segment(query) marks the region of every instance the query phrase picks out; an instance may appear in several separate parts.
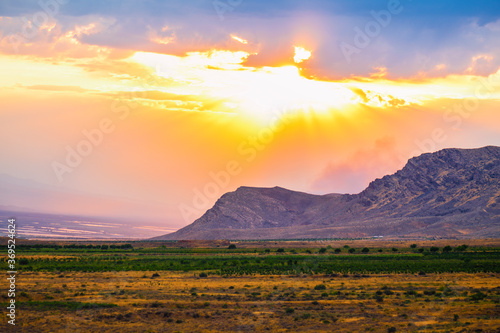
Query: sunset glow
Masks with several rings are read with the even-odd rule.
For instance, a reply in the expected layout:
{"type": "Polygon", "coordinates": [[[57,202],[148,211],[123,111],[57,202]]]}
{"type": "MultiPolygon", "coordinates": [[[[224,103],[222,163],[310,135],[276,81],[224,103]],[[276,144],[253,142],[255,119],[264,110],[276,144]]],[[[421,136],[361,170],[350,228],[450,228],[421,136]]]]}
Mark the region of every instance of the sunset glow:
{"type": "Polygon", "coordinates": [[[0,15],[0,115],[2,164],[0,174],[16,179],[28,189],[43,187],[70,194],[33,199],[24,192],[4,198],[2,205],[61,213],[80,213],[92,205],[95,216],[125,216],[145,221],[143,225],[174,229],[192,222],[225,193],[241,186],[279,186],[312,193],[358,193],[372,180],[399,169],[411,156],[448,147],[473,147],[500,144],[500,8],[485,10],[463,4],[448,14],[446,27],[428,17],[426,33],[416,30],[430,5],[402,2],[402,10],[374,34],[364,32],[375,20],[369,12],[387,10],[385,2],[366,4],[361,18],[349,3],[312,1],[307,10],[293,5],[246,2],[219,15],[210,3],[195,10],[187,3],[153,1],[144,9],[133,1],[114,12],[105,4],[68,3],[59,5],[58,12],[38,26],[32,15],[43,10],[35,4],[8,7],[0,15]],[[227,180],[223,176],[231,166],[236,170],[227,180]],[[136,21],[135,10],[145,17],[136,21]],[[368,37],[356,36],[359,30],[368,37]]]}

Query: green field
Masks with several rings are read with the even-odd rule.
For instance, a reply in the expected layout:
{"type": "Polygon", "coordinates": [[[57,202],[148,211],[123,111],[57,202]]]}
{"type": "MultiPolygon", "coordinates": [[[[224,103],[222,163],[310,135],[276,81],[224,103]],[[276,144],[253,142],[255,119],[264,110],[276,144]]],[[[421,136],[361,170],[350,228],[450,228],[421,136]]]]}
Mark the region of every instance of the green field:
{"type": "MultiPolygon", "coordinates": [[[[455,272],[476,273],[485,272],[500,273],[500,249],[495,247],[475,247],[459,246],[455,247],[405,248],[355,248],[347,246],[340,248],[280,248],[276,249],[220,248],[198,248],[190,249],[158,247],[148,248],[135,248],[130,243],[103,249],[101,245],[62,246],[24,245],[18,246],[17,253],[20,258],[19,267],[20,271],[47,272],[65,272],[69,271],[86,272],[127,271],[177,271],[182,272],[199,271],[211,275],[233,276],[258,274],[262,275],[299,274],[370,274],[393,273],[451,273],[455,272]]],[[[2,261],[2,268],[8,270],[5,257],[2,261]]]]}

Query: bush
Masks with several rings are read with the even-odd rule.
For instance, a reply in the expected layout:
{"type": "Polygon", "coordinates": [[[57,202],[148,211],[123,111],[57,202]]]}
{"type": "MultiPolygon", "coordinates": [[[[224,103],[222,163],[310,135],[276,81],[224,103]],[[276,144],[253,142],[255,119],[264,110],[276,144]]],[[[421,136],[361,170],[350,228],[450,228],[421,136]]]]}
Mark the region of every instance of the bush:
{"type": "Polygon", "coordinates": [[[369,248],[365,247],[362,249],[363,254],[364,253],[368,253],[369,252],[369,248]]]}
{"type": "Polygon", "coordinates": [[[341,249],[339,248],[337,248],[333,251],[336,253],[340,253],[341,251],[341,249]]]}
{"type": "Polygon", "coordinates": [[[230,244],[228,247],[228,249],[236,249],[236,245],[234,244],[230,244]]]}
{"type": "Polygon", "coordinates": [[[399,250],[397,248],[393,247],[392,250],[393,252],[397,252],[399,250]]]}
{"type": "Polygon", "coordinates": [[[411,243],[410,248],[415,249],[417,246],[417,244],[412,244],[411,243]]]}
{"type": "Polygon", "coordinates": [[[430,252],[436,253],[435,252],[439,251],[439,247],[433,246],[430,248],[430,252]]]}
{"type": "Polygon", "coordinates": [[[326,248],[320,248],[319,251],[320,254],[324,254],[327,250],[326,248]]]}
{"type": "Polygon", "coordinates": [[[278,248],[276,252],[279,253],[283,253],[286,251],[282,248],[278,248]]]}
{"type": "Polygon", "coordinates": [[[357,250],[353,248],[349,248],[348,252],[351,253],[353,253],[357,250]]]}
{"type": "Polygon", "coordinates": [[[292,312],[293,314],[295,310],[292,308],[289,307],[285,309],[285,312],[291,314],[292,312]]]}
{"type": "Polygon", "coordinates": [[[461,252],[464,251],[468,248],[468,245],[464,244],[459,246],[454,250],[461,252]]]}
{"type": "Polygon", "coordinates": [[[452,247],[448,245],[443,248],[443,252],[450,252],[452,251],[452,247]]]}
{"type": "Polygon", "coordinates": [[[318,284],[320,285],[316,285],[314,288],[314,290],[326,290],[326,286],[323,284],[318,284]]]}
{"type": "Polygon", "coordinates": [[[483,300],[487,295],[483,293],[480,291],[476,291],[475,294],[471,295],[470,298],[472,301],[476,301],[483,300]]]}
{"type": "Polygon", "coordinates": [[[415,290],[411,289],[409,290],[408,290],[404,293],[408,296],[418,296],[418,292],[415,290]]]}
{"type": "Polygon", "coordinates": [[[395,327],[391,327],[389,328],[388,329],[388,333],[392,333],[396,332],[396,328],[395,327]]]}
{"type": "Polygon", "coordinates": [[[201,272],[199,275],[200,278],[206,278],[207,276],[208,275],[204,272],[201,272]]]}

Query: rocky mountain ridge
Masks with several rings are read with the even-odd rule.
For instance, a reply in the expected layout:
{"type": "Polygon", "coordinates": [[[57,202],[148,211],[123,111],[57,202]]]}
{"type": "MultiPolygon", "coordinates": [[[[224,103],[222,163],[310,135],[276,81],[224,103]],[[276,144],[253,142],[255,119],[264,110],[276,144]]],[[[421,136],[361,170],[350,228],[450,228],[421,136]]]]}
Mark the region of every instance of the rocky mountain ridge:
{"type": "Polygon", "coordinates": [[[467,238],[480,237],[500,237],[500,147],[488,146],[476,149],[446,149],[433,153],[427,153],[410,159],[403,169],[370,183],[368,187],[358,194],[338,194],[316,195],[293,191],[278,187],[268,188],[240,187],[235,191],[224,194],[201,218],[174,233],[161,236],[156,239],[261,239],[326,238],[382,236],[418,236],[467,238]]]}

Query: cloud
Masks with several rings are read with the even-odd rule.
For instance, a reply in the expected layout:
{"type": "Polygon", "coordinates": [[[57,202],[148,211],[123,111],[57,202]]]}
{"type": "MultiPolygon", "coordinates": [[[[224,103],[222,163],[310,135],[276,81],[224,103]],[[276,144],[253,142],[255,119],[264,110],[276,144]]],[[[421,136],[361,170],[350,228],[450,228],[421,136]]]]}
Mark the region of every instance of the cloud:
{"type": "Polygon", "coordinates": [[[128,0],[117,6],[95,1],[71,2],[61,6],[59,13],[37,28],[37,34],[21,42],[14,40],[18,48],[13,48],[13,36],[22,36],[34,14],[42,9],[34,2],[4,5],[0,26],[0,50],[5,53],[15,53],[51,57],[88,57],[109,56],[117,50],[147,51],[182,56],[190,52],[208,52],[215,49],[246,52],[250,54],[243,65],[257,67],[293,64],[293,45],[313,51],[314,57],[302,66],[307,75],[318,78],[338,79],[354,76],[371,76],[374,68],[385,68],[390,78],[435,77],[465,73],[488,75],[500,69],[500,19],[500,7],[497,2],[487,1],[481,6],[463,3],[459,5],[446,1],[437,4],[401,2],[402,12],[392,16],[390,22],[357,53],[352,55],[352,62],[347,62],[339,47],[340,42],[354,44],[357,28],[363,30],[368,23],[375,20],[371,13],[386,10],[386,1],[357,1],[340,3],[320,0],[304,3],[280,1],[274,2],[244,2],[227,12],[222,22],[210,1],[183,2],[179,1],[150,1],[146,3],[128,0]],[[248,44],[237,42],[230,35],[236,36],[248,44]]]}
{"type": "Polygon", "coordinates": [[[82,17],[58,17],[57,21],[52,18],[42,25],[38,24],[34,21],[30,21],[23,17],[17,17],[9,18],[3,17],[0,21],[0,30],[2,33],[0,36],[0,51],[5,54],[24,55],[29,55],[41,57],[58,58],[85,58],[98,57],[109,54],[113,51],[107,47],[88,44],[85,42],[85,38],[92,35],[101,33],[109,29],[115,22],[115,18],[107,17],[86,16],[82,17]]]}
{"type": "Polygon", "coordinates": [[[312,183],[311,187],[313,191],[323,193],[356,193],[361,191],[374,179],[393,172],[402,165],[397,148],[397,140],[393,137],[384,137],[375,141],[373,147],[359,149],[346,159],[341,161],[331,162],[326,165],[323,170],[312,183]]]}
{"type": "Polygon", "coordinates": [[[66,92],[66,91],[83,93],[90,92],[97,92],[97,90],[84,89],[84,88],[77,86],[69,86],[47,85],[34,85],[28,86],[16,85],[16,87],[25,88],[25,89],[42,90],[49,91],[62,92],[66,92]]]}
{"type": "Polygon", "coordinates": [[[358,87],[348,87],[353,92],[360,98],[359,102],[366,105],[370,106],[385,107],[389,106],[394,107],[404,106],[410,104],[405,99],[401,98],[396,98],[392,95],[384,94],[379,93],[368,90],[364,90],[358,87]]]}

